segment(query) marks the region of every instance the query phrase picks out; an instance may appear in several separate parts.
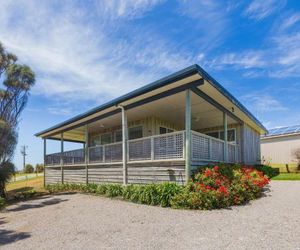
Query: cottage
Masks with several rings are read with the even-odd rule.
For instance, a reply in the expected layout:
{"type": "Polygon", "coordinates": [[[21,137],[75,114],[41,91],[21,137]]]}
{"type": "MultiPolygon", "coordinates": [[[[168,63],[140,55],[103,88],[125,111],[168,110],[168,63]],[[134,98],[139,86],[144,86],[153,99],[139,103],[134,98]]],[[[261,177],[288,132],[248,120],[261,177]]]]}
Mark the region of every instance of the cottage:
{"type": "Polygon", "coordinates": [[[279,168],[280,172],[295,172],[299,170],[299,166],[300,148],[300,125],[290,126],[270,129],[268,134],[261,136],[261,148],[262,162],[273,167],[279,168]]]}
{"type": "Polygon", "coordinates": [[[266,133],[266,129],[244,106],[198,65],[194,65],[145,86],[36,134],[35,135],[44,139],[45,184],[61,182],[92,183],[144,183],[173,181],[179,183],[187,182],[195,168],[204,164],[220,162],[255,164],[260,162],[260,135],[266,133]],[[52,154],[46,152],[47,140],[61,140],[60,152],[52,154]],[[64,151],[64,141],[82,143],[83,147],[77,150],[64,151]]]}

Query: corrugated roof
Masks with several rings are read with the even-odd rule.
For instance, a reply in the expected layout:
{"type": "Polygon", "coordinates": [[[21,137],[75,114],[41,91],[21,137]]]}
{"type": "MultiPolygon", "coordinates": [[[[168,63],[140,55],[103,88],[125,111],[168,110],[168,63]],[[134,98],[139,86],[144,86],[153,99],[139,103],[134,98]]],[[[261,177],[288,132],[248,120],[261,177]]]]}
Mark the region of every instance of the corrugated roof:
{"type": "Polygon", "coordinates": [[[300,133],[300,125],[292,125],[294,126],[290,126],[280,127],[267,130],[269,131],[269,133],[262,137],[268,137],[281,135],[297,133],[300,133]]]}
{"type": "Polygon", "coordinates": [[[149,84],[144,86],[120,97],[106,103],[77,116],[65,121],[45,130],[34,135],[38,136],[42,136],[41,135],[50,131],[66,125],[83,118],[88,116],[92,114],[105,109],[109,107],[114,106],[126,100],[130,99],[147,92],[160,87],[170,84],[175,81],[182,79],[196,73],[200,74],[202,77],[208,81],[233,103],[238,107],[263,130],[267,131],[266,129],[255,116],[232,95],[219,83],[212,77],[203,69],[199,65],[195,64],[168,76],[149,84]]]}

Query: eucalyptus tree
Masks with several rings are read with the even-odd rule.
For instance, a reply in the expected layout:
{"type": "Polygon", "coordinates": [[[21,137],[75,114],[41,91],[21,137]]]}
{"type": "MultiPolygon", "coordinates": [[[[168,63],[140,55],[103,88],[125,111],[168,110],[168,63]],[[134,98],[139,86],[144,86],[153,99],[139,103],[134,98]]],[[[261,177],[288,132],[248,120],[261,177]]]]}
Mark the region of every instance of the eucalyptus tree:
{"type": "Polygon", "coordinates": [[[0,42],[0,196],[5,196],[5,185],[10,177],[14,170],[14,166],[11,161],[16,147],[18,135],[17,132],[19,118],[27,103],[31,87],[35,84],[35,76],[32,70],[28,66],[17,63],[17,58],[14,54],[7,52],[0,42]]]}

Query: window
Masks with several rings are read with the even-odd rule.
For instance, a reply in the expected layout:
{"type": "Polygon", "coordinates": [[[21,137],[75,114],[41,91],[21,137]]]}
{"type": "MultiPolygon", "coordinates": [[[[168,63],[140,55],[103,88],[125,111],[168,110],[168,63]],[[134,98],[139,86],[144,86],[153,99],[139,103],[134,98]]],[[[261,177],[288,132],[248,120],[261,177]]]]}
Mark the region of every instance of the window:
{"type": "Polygon", "coordinates": [[[174,130],[164,127],[159,127],[159,134],[164,134],[174,132],[174,130]]]}
{"type": "Polygon", "coordinates": [[[137,126],[139,127],[135,127],[129,128],[129,140],[134,139],[142,138],[143,136],[143,127],[141,126],[137,126]]]}
{"type": "Polygon", "coordinates": [[[219,132],[209,132],[211,133],[207,133],[207,135],[215,138],[219,138],[219,132]]]}
{"type": "Polygon", "coordinates": [[[122,130],[119,130],[115,131],[115,142],[119,142],[122,141],[122,130]]]}
{"type": "Polygon", "coordinates": [[[112,143],[112,134],[110,133],[105,133],[107,134],[102,134],[101,137],[101,143],[102,145],[112,143]]]}
{"type": "Polygon", "coordinates": [[[99,145],[101,144],[100,135],[91,135],[90,142],[90,146],[94,146],[99,145]]]}
{"type": "MultiPolygon", "coordinates": [[[[228,142],[235,142],[236,138],[235,131],[235,129],[231,129],[227,130],[227,138],[228,142]]],[[[213,132],[207,133],[208,136],[211,136],[215,138],[220,138],[218,139],[224,140],[224,131],[217,131],[213,132]]]]}

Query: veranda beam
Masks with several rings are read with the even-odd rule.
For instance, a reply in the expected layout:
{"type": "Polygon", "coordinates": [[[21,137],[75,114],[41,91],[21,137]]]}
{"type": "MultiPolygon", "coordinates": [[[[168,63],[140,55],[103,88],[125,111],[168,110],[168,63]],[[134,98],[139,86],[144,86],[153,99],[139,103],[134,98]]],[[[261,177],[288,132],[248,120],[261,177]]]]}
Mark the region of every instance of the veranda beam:
{"type": "Polygon", "coordinates": [[[187,184],[188,182],[190,177],[191,171],[191,90],[189,89],[186,90],[185,107],[185,128],[186,132],[185,137],[185,179],[187,184]]]}
{"type": "Polygon", "coordinates": [[[61,181],[62,185],[64,182],[64,178],[63,167],[64,161],[63,157],[64,151],[64,144],[63,133],[61,133],[61,153],[60,157],[61,173],[61,181]]]}
{"type": "Polygon", "coordinates": [[[223,119],[224,135],[224,162],[228,162],[228,137],[227,130],[228,132],[227,117],[227,113],[225,112],[223,112],[223,119]]]}
{"type": "Polygon", "coordinates": [[[226,113],[229,116],[238,122],[238,123],[243,124],[243,121],[239,118],[233,113],[229,111],[228,110],[213,99],[198,88],[196,87],[191,87],[192,91],[200,97],[207,101],[208,102],[221,111],[226,113]]]}

